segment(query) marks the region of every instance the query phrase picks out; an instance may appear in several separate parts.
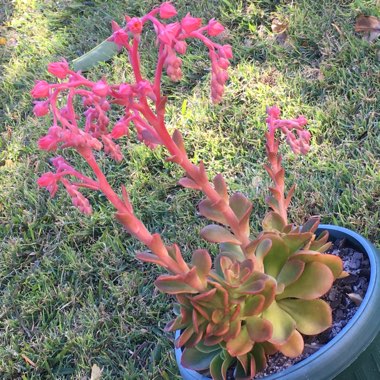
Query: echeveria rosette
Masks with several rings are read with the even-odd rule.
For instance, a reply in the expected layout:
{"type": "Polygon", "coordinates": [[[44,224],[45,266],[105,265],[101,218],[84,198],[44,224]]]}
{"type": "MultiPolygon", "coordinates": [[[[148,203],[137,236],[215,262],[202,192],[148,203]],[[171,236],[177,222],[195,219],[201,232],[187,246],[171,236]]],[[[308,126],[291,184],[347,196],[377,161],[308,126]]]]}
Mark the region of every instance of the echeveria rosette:
{"type": "MultiPolygon", "coordinates": [[[[176,341],[176,347],[184,347],[182,359],[182,364],[187,367],[198,371],[210,369],[213,378],[218,379],[221,375],[225,376],[227,370],[232,364],[236,365],[238,375],[235,379],[246,378],[248,372],[254,375],[257,368],[264,368],[266,364],[265,355],[273,350],[273,346],[263,344],[268,341],[272,335],[272,326],[270,322],[262,317],[262,313],[272,304],[275,296],[276,282],[273,278],[259,271],[255,271],[253,261],[248,259],[241,262],[228,255],[220,254],[215,261],[215,268],[211,270],[211,257],[208,261],[209,265],[202,267],[202,274],[207,277],[206,288],[202,291],[196,291],[196,284],[192,284],[185,278],[162,276],[155,282],[159,289],[176,295],[178,303],[177,310],[178,316],[166,326],[166,331],[182,330],[181,335],[176,341]],[[190,292],[189,286],[193,287],[190,292]],[[170,281],[169,288],[167,281],[170,281]]],[[[193,266],[199,275],[200,269],[193,255],[193,266]]],[[[203,262],[207,253],[202,250],[203,262]]],[[[193,253],[199,256],[200,251],[193,253]]]]}

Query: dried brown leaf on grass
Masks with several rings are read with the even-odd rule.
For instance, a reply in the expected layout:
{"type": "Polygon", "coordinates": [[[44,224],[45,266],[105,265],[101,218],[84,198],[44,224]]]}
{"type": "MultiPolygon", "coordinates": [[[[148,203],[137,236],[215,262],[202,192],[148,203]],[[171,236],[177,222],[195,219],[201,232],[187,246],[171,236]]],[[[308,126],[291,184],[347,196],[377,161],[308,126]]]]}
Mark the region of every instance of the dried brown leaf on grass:
{"type": "Polygon", "coordinates": [[[364,33],[363,37],[366,41],[371,42],[375,40],[380,34],[380,19],[374,16],[366,16],[362,14],[356,18],[355,28],[355,32],[364,33]]]}
{"type": "Polygon", "coordinates": [[[103,370],[99,368],[100,367],[95,364],[92,367],[91,373],[91,377],[90,380],[99,380],[101,379],[101,375],[103,370]]]}
{"type": "Polygon", "coordinates": [[[278,18],[273,18],[271,26],[272,32],[276,34],[275,40],[281,45],[284,45],[288,37],[287,31],[288,27],[288,23],[286,20],[278,18]]]}

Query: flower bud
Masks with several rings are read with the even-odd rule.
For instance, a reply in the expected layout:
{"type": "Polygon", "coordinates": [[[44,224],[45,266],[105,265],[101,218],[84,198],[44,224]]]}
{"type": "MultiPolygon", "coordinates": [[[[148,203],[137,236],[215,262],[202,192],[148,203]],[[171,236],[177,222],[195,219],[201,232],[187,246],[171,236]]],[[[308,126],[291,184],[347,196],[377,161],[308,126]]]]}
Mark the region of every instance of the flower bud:
{"type": "Polygon", "coordinates": [[[212,36],[216,36],[222,33],[225,29],[221,24],[214,19],[211,19],[208,24],[208,28],[207,30],[209,35],[212,36]]]}
{"type": "Polygon", "coordinates": [[[46,81],[42,80],[38,80],[40,81],[36,81],[36,83],[34,87],[31,91],[31,94],[33,98],[41,98],[48,97],[49,95],[49,85],[46,81]]]}
{"type": "Polygon", "coordinates": [[[177,41],[174,46],[174,49],[180,54],[185,54],[187,49],[187,43],[184,41],[177,41]]]}
{"type": "Polygon", "coordinates": [[[189,34],[194,31],[198,29],[201,26],[202,22],[201,18],[196,18],[192,17],[189,13],[182,19],[181,24],[182,28],[185,32],[189,34]]]}
{"type": "Polygon", "coordinates": [[[166,19],[170,18],[178,14],[174,6],[168,2],[165,2],[161,4],[159,14],[161,18],[166,19]]]}
{"type": "Polygon", "coordinates": [[[231,59],[233,58],[233,54],[232,49],[230,45],[223,45],[219,50],[220,56],[225,57],[223,58],[231,59]]]}
{"type": "Polygon", "coordinates": [[[228,60],[228,59],[223,58],[219,58],[218,63],[218,64],[221,68],[226,69],[229,67],[230,63],[228,60]]]}
{"type": "Polygon", "coordinates": [[[47,101],[36,101],[33,110],[35,116],[40,117],[45,116],[49,111],[49,102],[47,101]]]}
{"type": "Polygon", "coordinates": [[[105,83],[102,79],[101,81],[96,82],[92,88],[92,91],[97,95],[101,97],[106,97],[109,91],[109,87],[106,82],[105,83]]]}
{"type": "Polygon", "coordinates": [[[165,30],[163,30],[159,33],[158,38],[159,40],[165,44],[170,45],[172,41],[172,37],[171,33],[169,33],[165,30]]]}
{"type": "Polygon", "coordinates": [[[142,31],[142,23],[141,19],[137,17],[132,17],[127,23],[127,27],[130,32],[134,35],[140,35],[142,31]]]}
{"type": "Polygon", "coordinates": [[[62,79],[66,78],[69,73],[69,67],[68,63],[64,60],[63,61],[57,62],[53,62],[49,64],[48,65],[48,72],[49,72],[55,76],[60,79],[62,79]]]}
{"type": "Polygon", "coordinates": [[[115,125],[113,129],[112,128],[111,136],[113,139],[117,139],[125,135],[128,135],[128,131],[129,132],[127,123],[123,120],[119,120],[115,125]]]}

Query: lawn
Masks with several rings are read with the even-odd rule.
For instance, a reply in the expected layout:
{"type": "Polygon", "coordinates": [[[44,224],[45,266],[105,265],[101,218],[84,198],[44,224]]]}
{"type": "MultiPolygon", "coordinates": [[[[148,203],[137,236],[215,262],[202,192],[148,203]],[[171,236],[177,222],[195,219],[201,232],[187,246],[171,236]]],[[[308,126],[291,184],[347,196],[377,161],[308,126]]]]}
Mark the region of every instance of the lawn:
{"type": "MultiPolygon", "coordinates": [[[[35,79],[52,80],[45,65],[62,57],[72,60],[89,50],[111,34],[111,19],[121,23],[125,14],[142,15],[160,2],[149,0],[61,0],[2,0],[0,11],[0,354],[0,379],[89,379],[93,363],[104,369],[102,379],[179,379],[173,352],[173,337],[162,329],[172,317],[171,299],[155,290],[153,282],[162,271],[154,266],[138,262],[133,255],[143,247],[129,236],[114,219],[112,207],[101,194],[87,192],[95,212],[89,217],[79,213],[62,189],[53,200],[46,191],[37,189],[36,179],[51,168],[51,154],[37,150],[37,141],[50,127],[48,119],[35,119],[30,92],[35,79]]],[[[198,43],[192,46],[184,61],[185,79],[176,85],[164,78],[164,87],[169,97],[167,124],[182,131],[190,155],[196,161],[203,159],[211,176],[223,171],[231,191],[241,191],[253,201],[255,211],[250,224],[258,231],[266,208],[264,201],[269,183],[264,168],[265,106],[278,104],[288,118],[303,114],[308,118],[313,147],[307,156],[299,157],[284,149],[284,162],[289,183],[298,185],[290,213],[293,222],[302,223],[309,215],[320,215],[323,222],[352,228],[380,246],[380,132],[379,128],[380,38],[370,43],[354,32],[355,19],[360,14],[380,16],[377,0],[257,1],[226,0],[196,1],[175,0],[180,17],[188,12],[205,20],[215,17],[228,28],[222,41],[233,46],[234,58],[224,100],[216,107],[209,102],[209,64],[206,51],[198,43]],[[287,38],[277,38],[270,28],[274,18],[288,22],[287,38]]],[[[202,195],[176,185],[183,172],[173,164],[165,161],[166,153],[161,149],[151,150],[131,139],[125,144],[125,159],[119,164],[102,160],[101,165],[110,183],[116,187],[125,184],[138,215],[152,232],[161,232],[166,242],[178,242],[188,259],[192,249],[209,246],[199,238],[199,231],[206,223],[195,210],[202,195]]],[[[92,79],[104,76],[111,82],[130,79],[131,70],[124,55],[119,53],[112,62],[102,63],[85,74],[92,79]]],[[[143,47],[143,65],[147,75],[153,71],[154,41],[150,40],[143,47]]],[[[70,152],[62,152],[66,159],[86,172],[85,164],[70,152]]]]}

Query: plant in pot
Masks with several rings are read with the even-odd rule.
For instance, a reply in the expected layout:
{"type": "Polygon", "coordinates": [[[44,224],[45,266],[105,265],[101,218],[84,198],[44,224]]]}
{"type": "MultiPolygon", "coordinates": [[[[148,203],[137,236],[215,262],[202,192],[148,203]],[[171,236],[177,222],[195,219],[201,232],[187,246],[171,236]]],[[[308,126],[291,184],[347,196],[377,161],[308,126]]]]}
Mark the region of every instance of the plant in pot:
{"type": "Polygon", "coordinates": [[[329,291],[334,281],[346,275],[341,258],[325,252],[331,247],[327,231],[317,234],[319,218],[311,218],[300,227],[288,222],[287,210],[296,186],[286,193],[283,169],[279,152],[280,134],[284,135],[293,152],[304,154],[309,150],[310,133],[304,129],[307,122],[303,116],[289,120],[281,118],[279,107],[268,107],[266,142],[268,162],[265,168],[273,182],[267,202],[271,210],[263,219],[261,233],[250,231],[251,202],[240,192],[230,194],[223,176],[219,174],[210,181],[203,162],[194,163],[189,159],[181,133],[176,129],[170,134],[165,124],[165,106],[167,99],[162,93],[161,81],[164,71],[174,81],[180,80],[182,75],[180,55],[186,54],[188,39],[199,39],[208,49],[211,62],[211,98],[215,103],[221,100],[228,76],[227,71],[232,55],[231,46],[218,44],[212,38],[223,32],[223,26],[213,18],[204,26],[201,19],[186,15],[181,21],[169,23],[164,22],[178,14],[173,5],[165,2],[142,17],[126,17],[126,24],[123,28],[113,21],[113,33],[109,40],[126,51],[134,74],[133,83],[109,84],[104,78],[95,82],[86,79],[81,73],[71,70],[66,61],[50,63],[47,70],[61,81],[57,83],[49,83],[43,80],[37,81],[31,93],[36,100],[34,110],[35,116],[44,116],[51,113],[53,123],[47,134],[39,140],[39,148],[49,151],[72,148],[82,157],[93,171],[94,176],[90,177],[78,171],[61,156],[51,159],[56,171],[43,174],[38,181],[39,186],[47,188],[53,198],[60,183],[65,187],[75,207],[85,214],[92,214],[91,205],[79,189],[83,188],[101,191],[116,209],[115,216],[128,232],[147,246],[148,251],[135,254],[139,260],[156,264],[167,270],[168,274],[159,276],[155,284],[162,292],[175,296],[177,302],[174,307],[176,318],[167,324],[166,331],[177,332],[175,346],[180,349],[181,363],[186,368],[198,371],[215,379],[225,379],[232,370],[234,379],[251,379],[266,366],[268,356],[278,352],[292,358],[302,354],[304,346],[304,335],[316,335],[329,328],[332,322],[331,308],[321,297],[329,291]],[[219,244],[219,253],[213,260],[206,248],[193,251],[191,262],[185,262],[178,244],[166,245],[158,233],[152,234],[135,215],[125,187],[118,192],[112,188],[97,162],[103,154],[118,162],[123,160],[122,150],[116,141],[128,135],[131,124],[136,129],[138,139],[152,149],[162,145],[169,153],[167,160],[181,166],[186,174],[178,183],[184,187],[201,191],[206,196],[199,204],[199,213],[215,223],[202,228],[201,235],[206,241],[219,244]],[[143,77],[140,65],[139,47],[143,28],[150,21],[157,36],[158,57],[153,81],[143,77]],[[117,110],[121,114],[117,121],[111,123],[110,118],[117,110]]]}

